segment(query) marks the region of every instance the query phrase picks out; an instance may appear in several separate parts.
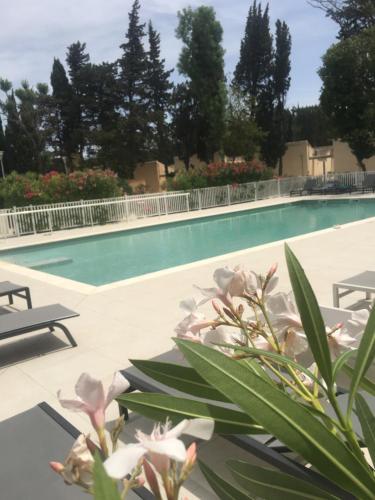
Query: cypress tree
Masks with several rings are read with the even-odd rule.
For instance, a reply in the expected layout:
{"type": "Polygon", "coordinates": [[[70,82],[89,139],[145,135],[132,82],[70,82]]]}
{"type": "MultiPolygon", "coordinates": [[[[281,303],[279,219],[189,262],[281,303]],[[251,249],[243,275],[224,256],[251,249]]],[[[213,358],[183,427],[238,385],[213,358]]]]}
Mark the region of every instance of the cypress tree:
{"type": "Polygon", "coordinates": [[[148,32],[149,50],[147,60],[147,83],[150,123],[151,127],[150,148],[151,153],[158,160],[166,164],[171,158],[171,147],[169,133],[169,127],[166,120],[170,108],[171,100],[171,91],[173,86],[169,80],[173,70],[165,70],[165,59],[161,59],[160,52],[160,34],[154,29],[151,20],[148,26],[148,32]]]}
{"type": "Polygon", "coordinates": [[[72,91],[65,69],[60,60],[55,58],[53,64],[51,75],[52,94],[55,105],[55,115],[54,119],[55,127],[55,137],[54,142],[56,146],[56,150],[61,157],[67,157],[70,164],[71,159],[76,150],[74,141],[72,137],[72,115],[71,111],[72,91]]]}
{"type": "Polygon", "coordinates": [[[3,126],[1,116],[0,114],[0,151],[4,152],[5,146],[5,138],[3,126]]]}
{"type": "Polygon", "coordinates": [[[241,42],[240,55],[239,61],[235,70],[233,84],[250,97],[251,114],[255,117],[261,94],[268,92],[270,81],[272,77],[273,46],[273,39],[270,31],[269,10],[268,4],[263,12],[262,5],[255,0],[250,7],[246,24],[244,37],[241,42]]]}
{"type": "Polygon", "coordinates": [[[129,15],[129,24],[125,42],[120,47],[124,52],[119,60],[119,89],[121,100],[120,106],[123,116],[121,127],[121,147],[125,164],[125,174],[131,177],[138,162],[143,161],[147,156],[147,143],[149,135],[148,122],[147,79],[147,73],[148,65],[146,53],[143,44],[143,39],[145,35],[145,24],[141,23],[139,15],[140,5],[139,0],[135,0],[129,15]]]}
{"type": "Polygon", "coordinates": [[[288,128],[287,125],[288,118],[285,108],[286,100],[291,81],[290,75],[291,67],[290,57],[292,44],[290,32],[288,25],[284,22],[277,20],[276,25],[276,45],[273,75],[272,82],[274,101],[273,119],[271,123],[271,128],[268,139],[263,150],[263,155],[266,159],[268,150],[270,152],[268,162],[271,166],[275,166],[278,160],[279,164],[279,175],[282,175],[283,169],[282,158],[286,150],[286,145],[288,128]]]}
{"type": "Polygon", "coordinates": [[[86,48],[86,44],[78,41],[68,46],[66,57],[66,62],[68,66],[68,71],[70,79],[71,94],[70,111],[70,134],[74,153],[78,153],[82,161],[86,138],[88,128],[85,124],[85,115],[87,102],[90,98],[87,94],[87,70],[89,66],[89,62],[90,58],[89,54],[85,52],[86,48]]]}
{"type": "Polygon", "coordinates": [[[203,6],[193,10],[189,8],[179,12],[179,25],[176,32],[177,37],[181,39],[184,45],[180,55],[178,67],[180,72],[188,78],[188,86],[197,107],[197,114],[194,120],[196,124],[196,137],[197,141],[195,151],[202,160],[211,161],[215,152],[222,150],[223,140],[225,129],[225,115],[226,93],[224,70],[224,51],[222,47],[223,30],[212,7],[203,6]]]}

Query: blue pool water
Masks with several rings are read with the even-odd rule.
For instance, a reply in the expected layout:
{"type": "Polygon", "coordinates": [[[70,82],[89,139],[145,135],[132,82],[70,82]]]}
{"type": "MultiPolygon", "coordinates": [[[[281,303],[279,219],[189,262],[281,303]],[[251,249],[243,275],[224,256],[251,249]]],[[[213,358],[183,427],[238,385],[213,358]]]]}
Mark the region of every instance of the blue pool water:
{"type": "Polygon", "coordinates": [[[375,200],[352,200],[305,201],[211,217],[205,217],[194,220],[160,225],[144,228],[81,238],[0,252],[0,259],[13,263],[96,286],[113,282],[235,251],[331,227],[338,224],[342,224],[375,216],[375,200]]]}

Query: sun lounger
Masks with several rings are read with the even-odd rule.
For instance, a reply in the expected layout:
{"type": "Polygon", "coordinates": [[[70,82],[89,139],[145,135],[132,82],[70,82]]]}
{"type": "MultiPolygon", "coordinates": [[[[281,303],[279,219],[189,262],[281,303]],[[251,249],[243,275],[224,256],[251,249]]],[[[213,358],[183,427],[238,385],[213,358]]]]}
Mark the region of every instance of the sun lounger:
{"type": "Polygon", "coordinates": [[[303,187],[302,188],[292,189],[290,192],[290,196],[292,196],[296,195],[301,196],[304,194],[311,194],[314,188],[316,188],[318,183],[318,180],[314,178],[310,178],[312,179],[307,179],[303,187]]]}
{"type": "Polygon", "coordinates": [[[361,273],[333,284],[333,303],[335,307],[339,307],[341,298],[352,293],[356,291],[364,292],[366,300],[370,300],[373,293],[375,293],[375,271],[365,271],[361,273]],[[345,290],[341,292],[340,290],[345,290]]]}
{"type": "Polygon", "coordinates": [[[77,346],[77,344],[67,327],[59,322],[60,321],[79,316],[79,314],[59,304],[55,304],[46,306],[2,315],[0,319],[0,340],[33,332],[47,328],[52,332],[56,328],[61,329],[73,347],[77,346]]]}
{"type": "Polygon", "coordinates": [[[12,305],[14,301],[13,298],[15,296],[26,300],[27,305],[28,309],[32,309],[32,305],[29,287],[21,286],[8,281],[3,281],[5,282],[0,282],[0,297],[4,296],[8,296],[9,304],[12,305]]]}
{"type": "Polygon", "coordinates": [[[336,194],[350,194],[355,191],[357,191],[357,187],[352,185],[344,185],[337,181],[330,181],[322,186],[316,187],[312,190],[311,194],[321,195],[336,194]]]}
{"type": "MultiPolygon", "coordinates": [[[[1,492],[0,497],[7,500],[87,500],[89,496],[76,486],[67,486],[59,476],[49,468],[49,461],[61,460],[66,457],[74,441],[81,433],[50,406],[44,402],[28,410],[0,423],[0,441],[2,449],[0,456],[0,478],[1,492]]],[[[153,499],[153,495],[144,488],[140,488],[129,495],[129,499],[140,498],[147,500],[153,499]]]]}

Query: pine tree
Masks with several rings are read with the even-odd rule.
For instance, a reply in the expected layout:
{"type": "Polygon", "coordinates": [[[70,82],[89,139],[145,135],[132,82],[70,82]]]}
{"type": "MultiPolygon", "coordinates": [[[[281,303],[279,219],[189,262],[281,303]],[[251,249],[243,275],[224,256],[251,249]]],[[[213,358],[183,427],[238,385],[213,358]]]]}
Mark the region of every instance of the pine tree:
{"type": "Polygon", "coordinates": [[[135,0],[129,15],[129,24],[125,42],[120,47],[124,51],[119,61],[119,90],[121,98],[120,106],[123,116],[120,133],[122,156],[125,163],[125,174],[131,177],[137,164],[147,158],[147,144],[149,136],[148,121],[147,82],[147,69],[148,65],[146,53],[143,44],[143,39],[145,35],[145,24],[141,23],[139,15],[140,5],[139,0],[135,0]]]}
{"type": "Polygon", "coordinates": [[[177,37],[181,39],[184,45],[180,57],[178,67],[180,72],[188,78],[188,86],[197,107],[197,115],[194,120],[196,124],[196,146],[195,151],[202,160],[209,161],[213,158],[214,153],[222,149],[225,127],[225,115],[226,93],[224,70],[224,51],[222,47],[222,41],[223,31],[213,8],[203,6],[193,10],[189,8],[179,12],[179,25],[176,32],[177,37]]]}
{"type": "Polygon", "coordinates": [[[269,10],[268,4],[263,12],[262,5],[255,0],[253,4],[250,8],[247,19],[244,37],[241,42],[240,54],[240,58],[235,70],[233,84],[250,97],[251,115],[255,116],[260,97],[263,93],[268,92],[270,80],[272,78],[273,44],[272,36],[270,31],[269,10]]]}
{"type": "Polygon", "coordinates": [[[173,70],[165,70],[165,59],[161,59],[160,52],[160,34],[154,29],[151,20],[148,26],[148,32],[149,50],[147,60],[147,95],[151,129],[150,146],[150,154],[155,156],[156,159],[166,164],[171,160],[171,152],[170,133],[166,118],[170,109],[171,99],[171,91],[173,86],[169,80],[173,70]]]}

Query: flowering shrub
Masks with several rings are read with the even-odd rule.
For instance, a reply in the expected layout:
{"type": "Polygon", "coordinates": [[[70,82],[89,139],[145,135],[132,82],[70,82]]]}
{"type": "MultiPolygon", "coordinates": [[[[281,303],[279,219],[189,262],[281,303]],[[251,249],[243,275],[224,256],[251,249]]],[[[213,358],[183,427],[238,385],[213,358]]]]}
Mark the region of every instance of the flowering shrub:
{"type": "Polygon", "coordinates": [[[0,182],[0,202],[3,207],[22,206],[33,204],[54,203],[69,201],[78,201],[82,199],[91,199],[115,197],[123,195],[123,189],[120,185],[117,175],[110,170],[88,169],[81,171],[75,171],[67,175],[66,174],[53,171],[43,175],[38,175],[33,173],[29,173],[22,175],[13,172],[0,182]]]}
{"type": "Polygon", "coordinates": [[[288,473],[275,470],[277,460],[271,469],[236,460],[228,460],[228,467],[239,487],[228,482],[203,463],[200,469],[219,498],[353,498],[373,500],[375,488],[375,440],[374,436],[375,418],[367,398],[375,394],[374,371],[375,347],[375,309],[353,312],[350,319],[336,324],[325,325],[317,300],[300,264],[287,245],[286,257],[293,293],[277,293],[277,265],[272,266],[265,276],[238,268],[220,268],[214,272],[215,286],[207,288],[196,287],[200,295],[180,303],[185,315],[176,327],[177,345],[190,367],[161,362],[136,360],[132,364],[158,382],[184,393],[187,398],[154,393],[121,394],[128,388],[128,382],[117,373],[106,395],[101,383],[84,373],[76,385],[76,399],[59,398],[63,407],[87,413],[98,436],[100,455],[96,453],[88,436],[80,436],[64,463],[52,462],[51,467],[62,476],[67,483],[81,485],[88,493],[107,492],[101,498],[122,499],[131,488],[142,485],[142,470],[156,499],[178,500],[181,484],[189,476],[196,460],[196,448],[194,444],[187,450],[179,437],[185,433],[201,439],[210,439],[213,431],[224,434],[271,434],[315,470],[313,475],[287,464],[288,473]],[[116,396],[120,405],[156,419],[164,420],[168,415],[179,422],[173,429],[168,421],[164,427],[156,425],[150,436],[137,431],[135,443],[118,448],[118,440],[123,424],[122,418],[118,419],[111,432],[111,446],[107,441],[104,429],[106,407],[116,396]],[[212,302],[213,316],[207,318],[200,308],[208,302],[212,302]],[[354,412],[361,428],[354,428],[354,412]],[[121,497],[117,488],[121,484],[121,497]]]}
{"type": "MultiPolygon", "coordinates": [[[[215,417],[215,429],[225,434],[239,434],[238,422],[246,422],[242,434],[271,434],[327,479],[334,489],[334,496],[325,482],[313,483],[303,475],[297,478],[285,473],[234,460],[227,462],[231,473],[242,489],[228,483],[205,465],[200,468],[219,498],[248,498],[244,491],[252,498],[374,498],[375,476],[371,461],[375,463],[374,417],[366,397],[375,394],[374,371],[375,347],[375,309],[353,312],[349,321],[325,325],[318,303],[301,266],[290,249],[286,246],[286,256],[293,293],[277,293],[276,264],[264,276],[238,268],[221,268],[214,273],[215,287],[197,288],[201,295],[180,303],[186,315],[176,327],[178,347],[192,368],[182,370],[178,365],[136,360],[136,367],[159,382],[183,392],[208,399],[211,416],[221,411],[218,401],[230,402],[239,410],[225,416],[225,421],[215,417]],[[213,308],[213,317],[206,317],[200,308],[210,300],[213,308]],[[353,418],[355,412],[362,430],[354,429],[353,418]],[[368,448],[368,456],[361,449],[368,448]]],[[[181,418],[189,414],[191,401],[173,396],[151,395],[155,418],[161,418],[178,408],[181,418]]],[[[121,404],[147,416],[150,404],[144,395],[121,396],[121,404]]],[[[197,418],[206,415],[207,407],[194,401],[194,413],[197,418]]]]}
{"type": "Polygon", "coordinates": [[[274,176],[272,170],[267,168],[263,163],[258,160],[253,160],[249,162],[237,163],[212,163],[205,167],[193,168],[186,171],[179,171],[170,184],[170,188],[174,190],[187,190],[191,189],[225,185],[232,184],[237,184],[271,179],[274,176]]]}
{"type": "Polygon", "coordinates": [[[138,431],[136,435],[137,443],[119,446],[119,438],[124,426],[124,417],[119,417],[113,427],[108,441],[105,431],[105,415],[108,405],[118,396],[129,388],[129,382],[119,373],[115,373],[112,383],[107,392],[104,391],[103,384],[86,373],[82,373],[75,387],[76,397],[71,399],[62,398],[60,390],[57,395],[63,407],[72,411],[85,413],[89,418],[98,438],[99,448],[90,440],[89,436],[80,435],[75,442],[64,463],[50,462],[51,469],[61,475],[66,484],[79,486],[85,491],[99,498],[99,490],[103,499],[123,500],[129,491],[144,484],[143,473],[156,498],[161,499],[159,476],[168,500],[178,500],[181,486],[191,473],[196,461],[196,446],[193,442],[187,450],[179,437],[184,434],[207,440],[212,437],[214,422],[210,419],[183,420],[173,428],[168,420],[164,426],[156,425],[150,435],[138,431]]]}

